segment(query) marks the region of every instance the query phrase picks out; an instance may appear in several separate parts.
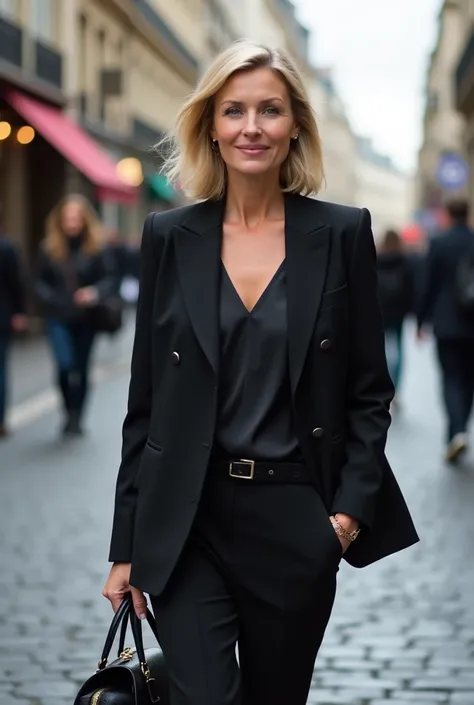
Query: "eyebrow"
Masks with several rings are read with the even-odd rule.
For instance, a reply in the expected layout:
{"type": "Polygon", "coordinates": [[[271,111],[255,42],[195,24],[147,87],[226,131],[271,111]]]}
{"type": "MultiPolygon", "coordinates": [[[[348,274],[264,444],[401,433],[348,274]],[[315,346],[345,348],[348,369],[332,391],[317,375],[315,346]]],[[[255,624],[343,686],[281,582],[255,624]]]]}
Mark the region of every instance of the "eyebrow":
{"type": "MultiPolygon", "coordinates": [[[[236,107],[240,107],[244,105],[244,102],[235,100],[228,99],[222,101],[221,104],[222,105],[228,104],[236,107]]],[[[276,101],[283,103],[285,102],[281,97],[277,96],[266,98],[260,101],[259,105],[276,101]]]]}

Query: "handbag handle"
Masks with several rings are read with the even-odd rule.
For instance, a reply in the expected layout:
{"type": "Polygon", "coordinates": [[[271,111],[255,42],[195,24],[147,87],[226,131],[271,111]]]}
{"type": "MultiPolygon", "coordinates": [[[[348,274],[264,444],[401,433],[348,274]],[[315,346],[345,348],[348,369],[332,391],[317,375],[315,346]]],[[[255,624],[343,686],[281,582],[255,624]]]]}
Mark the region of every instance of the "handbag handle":
{"type": "MultiPolygon", "coordinates": [[[[118,652],[119,659],[124,650],[127,630],[130,615],[133,610],[133,603],[130,599],[130,605],[129,609],[124,616],[121,625],[119,641],[118,652]]],[[[146,618],[150,628],[158,643],[158,633],[156,627],[156,623],[153,615],[147,607],[146,614],[146,618]]],[[[140,626],[140,621],[138,623],[140,626]]]]}
{"type": "MultiPolygon", "coordinates": [[[[146,660],[146,656],[143,644],[143,640],[141,620],[137,616],[134,610],[131,600],[129,600],[130,604],[129,614],[131,626],[141,670],[145,680],[151,702],[155,703],[159,702],[160,698],[155,688],[155,680],[152,675],[146,660]]],[[[147,609],[147,620],[152,631],[158,642],[158,635],[155,622],[152,613],[147,609]]]]}
{"type": "MultiPolygon", "coordinates": [[[[98,664],[98,670],[103,670],[107,665],[108,660],[117,632],[120,626],[120,633],[118,653],[119,659],[124,650],[125,641],[128,624],[128,620],[130,619],[134,641],[140,663],[146,663],[144,651],[141,622],[135,614],[131,593],[127,593],[113,617],[105,642],[100,660],[98,664]]],[[[158,643],[158,633],[153,615],[147,606],[146,617],[149,625],[158,643]]]]}

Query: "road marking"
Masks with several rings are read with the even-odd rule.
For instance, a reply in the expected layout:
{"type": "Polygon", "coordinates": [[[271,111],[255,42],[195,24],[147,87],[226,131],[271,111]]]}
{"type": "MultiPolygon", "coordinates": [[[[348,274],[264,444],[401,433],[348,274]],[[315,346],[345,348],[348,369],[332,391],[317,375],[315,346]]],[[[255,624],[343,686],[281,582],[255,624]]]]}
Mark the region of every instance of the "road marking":
{"type": "MultiPolygon", "coordinates": [[[[60,398],[55,388],[51,387],[25,400],[9,410],[8,415],[8,427],[15,431],[32,423],[43,416],[48,414],[60,408],[60,398]]],[[[112,363],[103,364],[95,367],[92,373],[92,382],[97,385],[121,374],[129,372],[130,366],[130,354],[112,363]]]]}

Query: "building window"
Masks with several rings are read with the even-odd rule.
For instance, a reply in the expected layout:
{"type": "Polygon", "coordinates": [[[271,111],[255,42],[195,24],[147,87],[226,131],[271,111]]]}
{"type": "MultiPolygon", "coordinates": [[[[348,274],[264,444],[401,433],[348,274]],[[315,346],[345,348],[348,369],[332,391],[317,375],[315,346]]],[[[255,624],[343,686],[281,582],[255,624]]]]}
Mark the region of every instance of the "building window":
{"type": "Polygon", "coordinates": [[[54,20],[55,0],[30,0],[30,11],[29,15],[30,19],[30,27],[33,33],[38,39],[42,39],[50,42],[54,40],[54,20]]]}
{"type": "Polygon", "coordinates": [[[0,15],[1,15],[10,19],[15,19],[18,15],[18,0],[0,0],[0,15]]]}

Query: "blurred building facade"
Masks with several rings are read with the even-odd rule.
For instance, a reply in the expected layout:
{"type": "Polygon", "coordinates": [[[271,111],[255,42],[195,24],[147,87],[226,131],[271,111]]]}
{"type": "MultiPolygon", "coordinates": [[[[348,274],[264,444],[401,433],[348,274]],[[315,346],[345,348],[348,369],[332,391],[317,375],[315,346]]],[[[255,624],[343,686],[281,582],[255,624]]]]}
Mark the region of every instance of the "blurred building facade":
{"type": "Polygon", "coordinates": [[[470,0],[458,0],[461,30],[461,37],[457,59],[451,78],[451,85],[456,107],[460,114],[464,125],[462,145],[462,153],[466,157],[469,168],[469,176],[466,191],[474,214],[474,2],[470,0]]]}
{"type": "MultiPolygon", "coordinates": [[[[466,120],[458,109],[455,81],[453,79],[465,42],[466,29],[471,23],[468,17],[470,3],[465,0],[445,0],[439,12],[437,40],[430,58],[426,81],[422,144],[419,152],[416,185],[416,205],[421,210],[436,208],[441,205],[447,193],[438,179],[438,170],[442,159],[448,155],[466,156],[465,132],[466,120]]],[[[466,195],[467,184],[456,191],[460,195],[466,195]]]]}
{"type": "Polygon", "coordinates": [[[97,207],[108,227],[128,236],[138,235],[146,211],[173,206],[182,199],[157,173],[157,157],[149,150],[172,126],[176,111],[195,84],[199,72],[203,42],[202,0],[176,0],[171,4],[165,0],[67,0],[0,0],[0,196],[5,210],[4,229],[22,245],[27,261],[32,260],[43,231],[45,214],[65,192],[78,191],[90,197],[97,207]]]}
{"type": "Polygon", "coordinates": [[[314,80],[309,88],[311,99],[315,110],[322,141],[326,180],[325,185],[320,194],[321,198],[346,205],[357,205],[357,141],[348,118],[345,107],[335,87],[330,71],[326,69],[318,69],[314,80]]]}
{"type": "Polygon", "coordinates": [[[392,228],[400,230],[411,222],[413,207],[413,178],[399,170],[388,156],[379,153],[374,147],[370,139],[358,137],[357,142],[356,185],[356,205],[360,207],[366,207],[370,210],[372,217],[372,224],[375,238],[379,239],[386,229],[392,228]]]}

